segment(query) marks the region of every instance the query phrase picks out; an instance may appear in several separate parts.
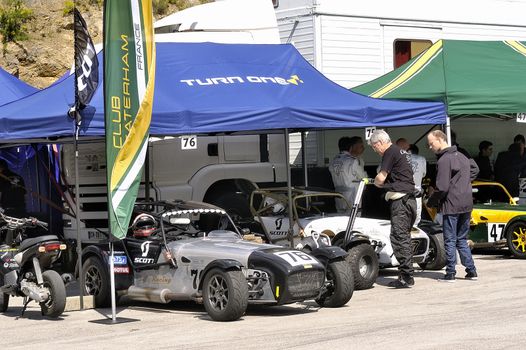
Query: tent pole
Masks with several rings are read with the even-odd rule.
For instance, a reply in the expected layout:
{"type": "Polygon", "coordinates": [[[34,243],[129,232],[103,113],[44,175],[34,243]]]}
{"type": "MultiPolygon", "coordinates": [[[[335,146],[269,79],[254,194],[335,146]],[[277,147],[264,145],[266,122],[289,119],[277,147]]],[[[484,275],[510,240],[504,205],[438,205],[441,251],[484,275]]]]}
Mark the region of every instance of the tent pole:
{"type": "Polygon", "coordinates": [[[294,247],[293,236],[293,229],[294,225],[293,220],[293,209],[292,196],[291,173],[290,160],[289,141],[289,133],[287,128],[284,129],[285,147],[286,162],[287,184],[288,206],[289,220],[289,224],[288,237],[291,249],[294,247]]]}
{"type": "MultiPolygon", "coordinates": [[[[144,193],[145,201],[149,201],[150,199],[150,169],[149,165],[150,161],[150,154],[149,147],[148,145],[145,157],[144,171],[145,183],[145,191],[144,193]]],[[[149,144],[149,140],[145,141],[149,144]]]]}
{"type": "Polygon", "coordinates": [[[79,157],[78,142],[80,126],[80,119],[79,112],[77,109],[75,112],[75,134],[74,143],[75,161],[74,159],[75,167],[75,192],[76,214],[77,245],[77,256],[78,260],[77,263],[79,271],[79,302],[80,310],[84,310],[84,304],[83,299],[85,284],[84,280],[84,276],[82,272],[82,247],[80,229],[80,202],[79,169],[79,157]]]}
{"type": "Polygon", "coordinates": [[[450,119],[449,115],[447,115],[446,120],[446,133],[448,142],[450,146],[452,146],[451,131],[451,126],[450,119]]]}
{"type": "Polygon", "coordinates": [[[302,164],[304,176],[304,184],[305,188],[308,187],[308,169],[307,162],[306,141],[306,132],[302,130],[301,135],[301,140],[302,160],[302,164]]]}

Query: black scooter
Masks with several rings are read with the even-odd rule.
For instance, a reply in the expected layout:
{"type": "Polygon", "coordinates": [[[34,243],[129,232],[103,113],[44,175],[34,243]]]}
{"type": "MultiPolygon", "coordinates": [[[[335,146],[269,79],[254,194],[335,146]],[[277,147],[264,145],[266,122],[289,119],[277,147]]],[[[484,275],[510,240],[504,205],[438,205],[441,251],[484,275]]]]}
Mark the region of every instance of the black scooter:
{"type": "Polygon", "coordinates": [[[34,218],[15,218],[0,213],[0,312],[5,312],[8,308],[10,296],[19,296],[24,297],[24,306],[22,310],[23,315],[29,302],[33,300],[40,304],[42,315],[53,318],[59,317],[65,309],[66,297],[66,291],[64,281],[58,273],[50,269],[53,263],[59,259],[61,252],[66,249],[66,245],[61,243],[56,235],[46,235],[34,238],[26,238],[26,229],[33,227],[41,227],[47,230],[47,224],[34,218]]]}

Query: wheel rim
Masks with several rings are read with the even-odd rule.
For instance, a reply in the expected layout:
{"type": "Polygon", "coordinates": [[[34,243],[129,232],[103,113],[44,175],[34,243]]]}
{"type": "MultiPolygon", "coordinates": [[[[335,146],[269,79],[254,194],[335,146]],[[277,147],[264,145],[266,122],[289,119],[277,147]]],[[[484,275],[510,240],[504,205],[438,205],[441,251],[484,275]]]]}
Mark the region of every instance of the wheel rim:
{"type": "Polygon", "coordinates": [[[511,240],[513,248],[518,252],[522,253],[526,253],[526,228],[522,225],[520,225],[512,231],[512,240],[511,240]]]}
{"type": "Polygon", "coordinates": [[[88,295],[98,295],[100,292],[102,284],[102,277],[100,273],[99,269],[94,266],[90,266],[86,272],[85,277],[85,289],[88,295]]]}
{"type": "Polygon", "coordinates": [[[359,272],[362,277],[366,277],[369,275],[370,269],[369,265],[371,264],[371,260],[366,257],[361,257],[359,261],[359,272]]]}
{"type": "Polygon", "coordinates": [[[212,308],[218,311],[224,311],[226,308],[228,303],[229,293],[228,286],[226,280],[222,276],[218,275],[214,275],[211,279],[209,283],[208,290],[208,299],[212,308]]]}

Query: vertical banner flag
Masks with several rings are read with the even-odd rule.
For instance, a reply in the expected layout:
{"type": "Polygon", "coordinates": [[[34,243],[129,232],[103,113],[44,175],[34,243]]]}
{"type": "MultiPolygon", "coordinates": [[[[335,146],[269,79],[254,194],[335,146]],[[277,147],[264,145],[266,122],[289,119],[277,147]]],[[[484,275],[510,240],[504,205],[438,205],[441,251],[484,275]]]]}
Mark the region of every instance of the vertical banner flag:
{"type": "Polygon", "coordinates": [[[94,46],[88,31],[86,23],[78,10],[74,7],[75,63],[76,89],[76,99],[78,107],[81,109],[88,105],[98,86],[99,79],[98,74],[98,68],[99,64],[94,46]]]}
{"type": "Polygon", "coordinates": [[[104,11],[104,76],[105,122],[107,170],[109,226],[114,237],[121,239],[125,237],[139,188],[147,148],[153,101],[155,72],[155,49],[153,27],[152,0],[106,0],[104,11]]]}

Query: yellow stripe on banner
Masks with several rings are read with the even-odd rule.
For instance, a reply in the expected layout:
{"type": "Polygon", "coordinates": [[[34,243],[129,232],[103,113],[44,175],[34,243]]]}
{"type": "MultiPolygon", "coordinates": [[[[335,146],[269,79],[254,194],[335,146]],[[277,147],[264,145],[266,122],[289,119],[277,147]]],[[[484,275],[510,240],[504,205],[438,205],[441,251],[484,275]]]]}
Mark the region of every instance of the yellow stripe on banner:
{"type": "MultiPolygon", "coordinates": [[[[144,25],[143,31],[146,38],[154,38],[153,29],[153,16],[151,15],[153,10],[152,7],[152,1],[141,1],[142,9],[142,14],[144,25]]],[[[146,40],[146,47],[148,54],[146,56],[152,58],[154,44],[154,40],[146,40]]],[[[150,64],[150,61],[147,61],[147,64],[150,64]]]]}
{"type": "Polygon", "coordinates": [[[413,62],[413,64],[406,69],[399,75],[390,82],[368,96],[376,98],[382,97],[394,90],[406,82],[421,71],[423,67],[424,67],[434,59],[441,50],[444,43],[440,39],[421,55],[418,59],[413,62]]]}
{"type": "Polygon", "coordinates": [[[144,98],[139,108],[137,115],[123,146],[117,155],[112,172],[111,181],[111,192],[114,192],[118,185],[121,181],[127,170],[131,168],[131,164],[135,157],[137,155],[145,137],[147,137],[151,120],[155,77],[155,63],[155,50],[153,50],[152,55],[148,61],[150,64],[148,74],[149,78],[144,98]]]}
{"type": "Polygon", "coordinates": [[[517,52],[523,55],[524,56],[526,56],[526,46],[520,42],[519,41],[515,41],[507,40],[508,41],[503,41],[506,45],[510,47],[517,52]]]}

